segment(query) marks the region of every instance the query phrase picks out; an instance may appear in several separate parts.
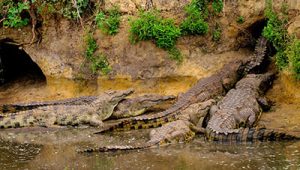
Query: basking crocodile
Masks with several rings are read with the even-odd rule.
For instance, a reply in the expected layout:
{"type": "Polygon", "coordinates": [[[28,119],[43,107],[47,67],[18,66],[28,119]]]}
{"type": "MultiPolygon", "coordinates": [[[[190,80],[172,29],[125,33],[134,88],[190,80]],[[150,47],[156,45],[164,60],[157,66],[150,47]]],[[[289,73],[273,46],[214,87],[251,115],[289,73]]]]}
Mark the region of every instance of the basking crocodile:
{"type": "Polygon", "coordinates": [[[43,126],[50,127],[54,125],[75,125],[88,124],[94,126],[102,126],[102,121],[110,117],[114,109],[119,102],[127,96],[134,92],[130,88],[129,90],[119,91],[112,91],[106,92],[102,94],[95,100],[89,104],[79,105],[54,105],[39,107],[35,109],[13,113],[8,114],[0,117],[0,128],[13,128],[17,127],[38,126],[43,126]]]}
{"type": "MultiPolygon", "coordinates": [[[[138,96],[134,98],[126,98],[121,100],[115,108],[110,118],[117,119],[130,117],[140,115],[147,112],[159,111],[164,109],[172,103],[176,96],[165,96],[154,94],[147,94],[142,96],[138,96]]],[[[82,97],[65,99],[61,100],[50,101],[40,102],[22,103],[12,104],[5,104],[0,107],[0,113],[11,113],[34,109],[40,107],[46,106],[61,105],[82,105],[89,104],[100,97],[98,96],[84,96],[82,97]]]]}
{"type": "Polygon", "coordinates": [[[128,98],[121,100],[114,110],[112,116],[109,118],[115,119],[126,118],[136,116],[149,112],[164,110],[167,107],[174,101],[175,97],[176,96],[165,96],[153,94],[145,94],[147,95],[140,96],[133,98],[128,98]]]}
{"type": "Polygon", "coordinates": [[[190,89],[185,93],[179,97],[178,101],[172,106],[168,109],[162,112],[158,113],[154,115],[145,115],[132,118],[121,121],[96,133],[101,133],[106,131],[119,130],[126,130],[144,128],[151,128],[156,127],[173,120],[178,119],[177,115],[181,113],[181,110],[185,109],[190,105],[194,103],[201,102],[221,96],[227,91],[230,90],[241,77],[249,72],[251,72],[259,67],[262,62],[265,61],[266,55],[265,57],[267,42],[264,38],[260,38],[257,43],[255,53],[250,57],[246,59],[233,61],[227,64],[217,73],[212,75],[212,76],[201,79],[190,89]]]}
{"type": "Polygon", "coordinates": [[[98,151],[102,152],[120,150],[124,150],[143,149],[159,145],[169,144],[175,142],[187,142],[192,140],[198,130],[197,126],[201,117],[205,117],[209,110],[212,105],[215,104],[215,100],[210,99],[204,102],[199,103],[195,103],[186,108],[182,110],[180,115],[178,116],[178,120],[164,124],[162,127],[153,129],[150,133],[150,140],[144,144],[136,145],[112,146],[108,146],[92,148],[87,148],[78,152],[91,152],[98,151]]]}
{"type": "Polygon", "coordinates": [[[275,140],[292,139],[292,136],[281,133],[275,131],[262,128],[257,129],[253,128],[255,122],[257,121],[262,109],[260,104],[266,104],[260,101],[265,101],[261,96],[271,85],[276,74],[270,73],[265,74],[250,74],[238,82],[235,89],[231,89],[222,100],[218,102],[217,106],[211,108],[211,117],[208,122],[205,134],[208,140],[213,141],[231,141],[240,142],[258,140],[275,140]]]}
{"type": "Polygon", "coordinates": [[[181,111],[185,109],[192,104],[205,101],[211,99],[213,99],[224,94],[228,90],[231,88],[240,77],[241,73],[242,62],[239,60],[230,63],[224,66],[221,71],[209,77],[200,80],[190,89],[185,93],[181,95],[175,104],[166,110],[156,114],[139,116],[123,120],[107,128],[104,128],[102,131],[96,132],[99,133],[106,131],[117,130],[125,130],[147,128],[152,128],[160,126],[165,123],[176,120],[181,113],[181,111]]]}

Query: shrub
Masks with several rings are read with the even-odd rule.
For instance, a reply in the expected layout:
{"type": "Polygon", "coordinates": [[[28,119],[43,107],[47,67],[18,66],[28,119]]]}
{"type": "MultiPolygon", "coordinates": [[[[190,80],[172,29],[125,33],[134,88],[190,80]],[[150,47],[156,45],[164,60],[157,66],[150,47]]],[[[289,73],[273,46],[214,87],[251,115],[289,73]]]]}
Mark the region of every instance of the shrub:
{"type": "Polygon", "coordinates": [[[105,33],[109,34],[110,35],[114,35],[119,32],[118,31],[120,23],[120,17],[121,15],[119,11],[115,6],[113,9],[108,10],[107,14],[106,14],[103,12],[99,12],[96,16],[95,20],[99,29],[100,29],[105,33]]]}
{"type": "Polygon", "coordinates": [[[170,49],[174,47],[178,38],[179,36],[180,38],[181,33],[179,28],[175,26],[174,21],[171,19],[164,19],[157,14],[156,12],[150,11],[148,12],[142,12],[139,17],[139,18],[130,22],[130,38],[133,43],[143,40],[153,40],[156,44],[159,47],[165,49],[170,49]]]}
{"type": "Polygon", "coordinates": [[[288,46],[285,52],[285,53],[288,57],[289,62],[289,66],[292,72],[299,81],[300,77],[300,40],[295,38],[288,46]]]}
{"type": "Polygon", "coordinates": [[[28,25],[29,21],[29,19],[27,18],[22,18],[21,14],[26,10],[30,9],[29,8],[29,2],[20,2],[16,3],[12,2],[8,2],[9,10],[8,8],[7,14],[1,14],[3,15],[7,15],[7,18],[3,21],[3,25],[8,27],[19,28],[28,25]]]}
{"type": "Polygon", "coordinates": [[[94,57],[92,63],[91,68],[93,73],[97,73],[95,72],[100,71],[102,74],[107,75],[111,70],[111,66],[110,68],[109,63],[105,55],[101,54],[99,55],[94,57]]]}
{"type": "Polygon", "coordinates": [[[207,9],[208,1],[193,0],[190,4],[186,6],[185,10],[187,14],[187,16],[185,20],[181,23],[180,27],[183,35],[203,35],[207,33],[208,31],[208,25],[205,21],[204,19],[207,17],[208,11],[207,9]]]}
{"type": "Polygon", "coordinates": [[[285,53],[283,52],[286,50],[288,42],[289,42],[289,37],[287,31],[285,27],[287,20],[280,20],[279,16],[273,11],[272,6],[272,2],[273,1],[269,0],[267,2],[267,7],[265,11],[265,15],[268,20],[266,25],[263,30],[262,35],[268,39],[273,45],[274,47],[277,51],[276,58],[276,62],[277,66],[281,69],[285,68],[288,64],[288,59],[285,53]]]}
{"type": "Polygon", "coordinates": [[[172,19],[165,19],[159,16],[157,12],[153,11],[149,11],[145,12],[141,12],[138,19],[130,21],[130,39],[132,43],[135,43],[139,41],[146,40],[150,40],[154,41],[156,45],[160,48],[162,48],[168,51],[170,58],[176,60],[180,63],[182,61],[182,57],[180,51],[175,47],[177,39],[180,37],[181,33],[180,28],[177,27],[172,19]]]}
{"type": "Polygon", "coordinates": [[[222,11],[223,7],[223,0],[213,0],[212,5],[212,6],[214,13],[218,14],[222,11]]]}
{"type": "Polygon", "coordinates": [[[110,67],[107,59],[105,55],[101,54],[100,55],[96,55],[94,54],[96,51],[98,47],[98,46],[95,39],[94,39],[90,33],[89,33],[86,38],[86,47],[85,56],[87,60],[91,62],[91,69],[93,73],[97,73],[99,71],[103,74],[105,75],[109,73],[111,71],[111,67],[110,67]]]}

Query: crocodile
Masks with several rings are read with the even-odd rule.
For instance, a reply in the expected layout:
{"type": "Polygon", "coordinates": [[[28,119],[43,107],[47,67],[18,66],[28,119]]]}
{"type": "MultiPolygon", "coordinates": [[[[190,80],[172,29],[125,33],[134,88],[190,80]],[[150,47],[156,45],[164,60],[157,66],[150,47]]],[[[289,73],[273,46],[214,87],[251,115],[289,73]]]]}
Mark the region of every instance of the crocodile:
{"type": "Polygon", "coordinates": [[[194,103],[201,102],[205,101],[209,99],[213,99],[223,95],[234,86],[236,82],[246,74],[260,67],[260,66],[266,59],[266,49],[267,43],[266,39],[262,37],[263,38],[258,39],[254,54],[248,58],[239,60],[236,60],[224,65],[219,72],[216,73],[209,77],[198,80],[198,82],[185,93],[180,96],[175,104],[166,110],[153,115],[147,115],[139,116],[128,119],[126,119],[107,127],[96,133],[103,133],[103,132],[116,130],[118,131],[134,129],[148,128],[152,128],[160,126],[165,123],[176,120],[181,111],[186,108],[190,105],[194,103]]]}
{"type": "MultiPolygon", "coordinates": [[[[123,99],[118,103],[113,112],[110,118],[115,119],[125,118],[139,115],[143,114],[147,112],[152,112],[162,110],[171,104],[175,98],[175,96],[169,95],[170,96],[165,96],[154,94],[147,94],[142,96],[138,96],[134,98],[127,98],[123,99]]],[[[80,105],[89,104],[100,97],[98,96],[82,96],[82,97],[59,100],[39,102],[23,103],[9,104],[5,104],[0,107],[0,113],[11,113],[34,109],[39,107],[55,105],[80,105]]]]}
{"type": "Polygon", "coordinates": [[[250,74],[245,77],[238,82],[237,83],[235,88],[230,90],[222,100],[218,102],[216,106],[211,108],[210,114],[211,118],[209,120],[207,125],[205,134],[206,138],[210,141],[233,141],[240,142],[256,140],[275,140],[292,139],[293,137],[284,133],[274,131],[263,128],[254,128],[255,123],[257,122],[259,117],[262,110],[260,104],[264,104],[265,99],[261,99],[264,93],[271,85],[275,77],[275,73],[267,73],[263,74],[250,74]]]}
{"type": "Polygon", "coordinates": [[[95,100],[89,104],[79,105],[54,105],[39,107],[35,109],[17,112],[18,113],[11,113],[4,115],[0,117],[0,128],[12,128],[34,126],[38,126],[49,127],[57,125],[70,125],[75,126],[84,124],[88,124],[92,126],[102,126],[103,122],[102,121],[110,117],[114,109],[119,102],[127,96],[134,92],[132,88],[127,90],[119,91],[109,91],[102,94],[95,100]]]}
{"type": "Polygon", "coordinates": [[[191,88],[185,93],[180,96],[174,105],[164,111],[154,114],[148,115],[144,115],[125,119],[103,129],[95,133],[102,133],[106,131],[121,131],[135,129],[153,128],[161,126],[164,124],[178,119],[178,115],[180,115],[181,111],[185,109],[192,104],[200,102],[203,102],[207,100],[216,98],[225,94],[235,83],[239,79],[240,75],[240,70],[242,66],[242,61],[238,60],[225,65],[221,70],[221,71],[209,77],[204,78],[200,80],[191,88]]]}
{"type": "Polygon", "coordinates": [[[125,150],[144,149],[157,146],[166,145],[171,143],[180,142],[188,142],[192,140],[198,130],[197,125],[201,122],[200,118],[204,117],[208,112],[211,106],[217,102],[212,99],[202,102],[193,104],[180,112],[182,113],[178,116],[178,120],[166,123],[161,127],[153,129],[150,133],[150,140],[145,143],[137,145],[110,146],[96,147],[92,148],[88,148],[81,150],[77,150],[80,152],[93,152],[97,151],[104,152],[120,150],[125,150]]]}
{"type": "Polygon", "coordinates": [[[109,118],[113,119],[128,118],[128,117],[137,116],[145,113],[159,111],[164,109],[170,105],[173,101],[175,98],[175,96],[169,95],[170,96],[165,96],[153,94],[147,94],[142,96],[138,96],[134,98],[128,98],[121,100],[114,110],[112,116],[109,118]]]}

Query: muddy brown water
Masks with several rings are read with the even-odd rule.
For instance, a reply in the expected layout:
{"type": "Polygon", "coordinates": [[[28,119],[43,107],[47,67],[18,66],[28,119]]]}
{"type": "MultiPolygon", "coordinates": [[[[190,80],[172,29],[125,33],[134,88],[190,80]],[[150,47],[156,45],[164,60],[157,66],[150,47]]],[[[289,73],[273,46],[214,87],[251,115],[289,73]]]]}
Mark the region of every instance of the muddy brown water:
{"type": "MultiPolygon", "coordinates": [[[[247,144],[226,144],[210,143],[205,141],[200,137],[195,138],[192,142],[185,144],[177,144],[144,150],[108,153],[98,153],[80,154],[76,152],[79,149],[83,149],[89,146],[93,146],[140,143],[145,142],[149,139],[148,135],[150,130],[145,130],[99,135],[92,135],[97,129],[85,127],[80,128],[55,128],[51,129],[43,128],[31,128],[0,130],[0,169],[61,169],[65,170],[74,169],[134,169],[138,170],[143,169],[160,169],[164,170],[171,169],[179,170],[192,169],[222,169],[226,170],[237,169],[300,169],[300,142],[271,142],[247,144]]],[[[185,91],[197,81],[192,77],[176,77],[174,78],[130,81],[125,79],[114,80],[82,81],[74,81],[59,79],[48,79],[47,84],[28,81],[13,83],[4,86],[0,88],[0,104],[8,103],[37,101],[59,99],[88,95],[96,95],[106,90],[115,89],[124,89],[132,87],[136,89],[135,95],[150,93],[169,94],[175,95],[185,91]]],[[[281,75],[267,95],[275,104],[271,111],[263,114],[260,122],[266,126],[271,128],[292,130],[300,132],[299,97],[300,91],[299,84],[284,76],[281,75]],[[279,91],[283,93],[278,94],[279,91]]]]}

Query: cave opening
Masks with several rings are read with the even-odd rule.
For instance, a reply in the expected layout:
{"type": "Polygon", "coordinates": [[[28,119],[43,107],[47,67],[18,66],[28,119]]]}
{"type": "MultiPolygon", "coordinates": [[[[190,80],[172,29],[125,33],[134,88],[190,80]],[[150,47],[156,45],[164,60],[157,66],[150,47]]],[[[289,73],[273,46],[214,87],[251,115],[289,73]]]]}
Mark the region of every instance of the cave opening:
{"type": "Polygon", "coordinates": [[[12,41],[8,39],[2,39],[4,40],[0,40],[0,86],[8,83],[13,82],[20,80],[24,80],[36,82],[46,82],[46,78],[42,71],[36,63],[32,60],[28,54],[12,41]]]}
{"type": "Polygon", "coordinates": [[[256,43],[257,39],[262,35],[263,30],[267,23],[267,20],[265,19],[260,19],[251,24],[247,27],[245,29],[241,29],[239,32],[238,37],[238,43],[239,47],[244,48],[248,48],[252,50],[254,50],[256,43]]]}

